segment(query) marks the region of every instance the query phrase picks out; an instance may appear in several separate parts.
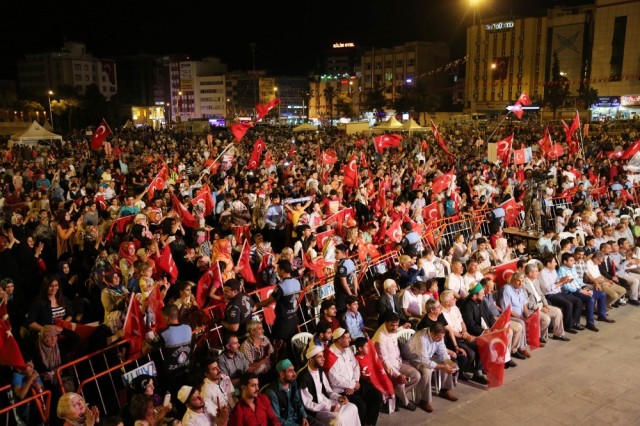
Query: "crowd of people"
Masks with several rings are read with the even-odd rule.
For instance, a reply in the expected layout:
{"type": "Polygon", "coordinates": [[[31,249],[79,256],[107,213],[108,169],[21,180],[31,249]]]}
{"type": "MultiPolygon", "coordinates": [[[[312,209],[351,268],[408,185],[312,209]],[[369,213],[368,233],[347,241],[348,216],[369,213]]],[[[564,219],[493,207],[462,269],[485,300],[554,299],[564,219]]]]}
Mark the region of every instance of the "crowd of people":
{"type": "MultiPolygon", "coordinates": [[[[4,147],[0,176],[0,311],[5,345],[12,339],[22,353],[20,362],[3,359],[0,383],[12,384],[12,403],[48,389],[52,395],[51,424],[94,425],[102,414],[75,391],[78,384],[59,378],[60,365],[127,339],[125,358],[160,350],[164,359],[157,376],[140,375],[128,384],[126,405],[100,422],[109,425],[242,425],[377,424],[379,414],[411,409],[433,413],[433,394],[455,403],[455,386],[461,381],[489,384],[477,341],[507,309],[510,315],[505,369],[532,356],[527,321],[535,311],[540,318],[536,346],[544,347],[550,340],[570,344],[570,335],[597,331],[615,321],[615,309],[627,304],[637,306],[640,281],[640,224],[632,178],[613,151],[628,148],[636,135],[611,136],[596,130],[583,137],[579,151],[549,159],[536,149],[527,163],[488,162],[486,143],[477,131],[443,125],[439,131],[450,141],[445,152],[430,133],[405,134],[399,147],[382,148],[372,136],[346,135],[331,128],[296,135],[286,127],[216,130],[201,136],[145,128],[120,130],[95,153],[81,135],[70,135],[61,145],[4,147]],[[504,232],[510,213],[503,207],[508,199],[527,209],[526,237],[515,238],[504,232]],[[397,251],[397,264],[371,265],[373,280],[362,280],[362,267],[377,256],[397,251]],[[216,330],[218,351],[197,349],[195,330],[216,330]],[[305,325],[313,336],[302,349],[291,343],[303,323],[302,312],[318,318],[305,325]],[[500,265],[515,261],[517,268],[506,282],[495,273],[500,265]],[[333,290],[319,298],[308,297],[317,282],[328,282],[333,290]],[[488,226],[463,229],[456,220],[469,217],[488,226]],[[543,197],[530,209],[535,175],[543,197]],[[132,318],[140,318],[143,327],[132,331],[132,318]],[[435,223],[447,232],[436,239],[435,223]],[[259,313],[272,308],[272,321],[259,313]]],[[[498,133],[514,135],[513,150],[536,145],[546,129],[537,124],[506,123],[498,133]]],[[[14,411],[17,424],[40,424],[35,402],[14,411]]],[[[547,128],[553,139],[564,140],[563,129],[547,128]]]]}

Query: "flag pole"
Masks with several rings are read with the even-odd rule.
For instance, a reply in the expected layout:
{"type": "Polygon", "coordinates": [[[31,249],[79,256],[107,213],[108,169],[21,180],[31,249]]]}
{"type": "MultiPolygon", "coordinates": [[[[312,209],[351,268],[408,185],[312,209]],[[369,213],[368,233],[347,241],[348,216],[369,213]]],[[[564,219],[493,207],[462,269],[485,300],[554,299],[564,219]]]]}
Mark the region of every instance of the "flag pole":
{"type": "MultiPolygon", "coordinates": [[[[580,125],[578,129],[579,133],[580,141],[580,147],[581,155],[583,159],[585,158],[584,153],[584,144],[582,130],[582,126],[580,125]]],[[[578,110],[576,110],[576,114],[578,118],[578,119],[580,123],[580,119],[578,110]]]]}
{"type": "Polygon", "coordinates": [[[511,113],[513,111],[509,110],[508,112],[498,124],[497,126],[491,134],[486,140],[486,141],[488,144],[490,140],[502,124],[508,117],[511,113]]]}
{"type": "Polygon", "coordinates": [[[206,168],[200,175],[198,180],[191,186],[196,188],[201,181],[206,172],[218,161],[230,147],[234,145],[233,141],[226,146],[216,158],[211,165],[206,168]]]}

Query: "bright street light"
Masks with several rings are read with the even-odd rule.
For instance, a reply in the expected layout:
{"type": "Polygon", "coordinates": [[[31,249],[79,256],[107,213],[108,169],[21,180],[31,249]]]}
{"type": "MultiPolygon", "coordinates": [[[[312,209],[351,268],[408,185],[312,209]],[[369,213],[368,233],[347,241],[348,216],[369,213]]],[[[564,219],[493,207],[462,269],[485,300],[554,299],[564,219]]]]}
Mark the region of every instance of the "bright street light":
{"type": "Polygon", "coordinates": [[[53,131],[54,126],[53,123],[53,118],[51,104],[51,96],[54,94],[52,90],[49,90],[48,93],[49,112],[50,116],[50,123],[53,131]]]}

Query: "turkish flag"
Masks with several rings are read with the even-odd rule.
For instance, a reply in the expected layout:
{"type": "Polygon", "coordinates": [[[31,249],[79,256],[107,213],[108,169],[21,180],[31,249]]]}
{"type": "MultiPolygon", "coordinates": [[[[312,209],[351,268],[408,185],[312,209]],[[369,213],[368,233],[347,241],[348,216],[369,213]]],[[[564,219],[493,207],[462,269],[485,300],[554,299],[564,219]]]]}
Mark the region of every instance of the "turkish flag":
{"type": "Polygon", "coordinates": [[[215,207],[215,200],[214,202],[208,183],[198,190],[196,197],[191,200],[191,204],[195,206],[198,203],[203,201],[205,209],[204,215],[208,216],[214,211],[215,207]]]}
{"type": "Polygon", "coordinates": [[[527,342],[532,350],[540,347],[540,322],[539,309],[535,309],[535,310],[529,317],[525,318],[526,338],[527,342]]]}
{"type": "Polygon", "coordinates": [[[253,123],[236,123],[231,126],[231,131],[234,136],[238,142],[243,138],[249,129],[254,127],[253,123]]]}
{"type": "Polygon", "coordinates": [[[160,290],[160,286],[156,284],[151,292],[147,297],[148,308],[153,314],[155,322],[151,324],[149,328],[154,331],[154,333],[158,334],[166,329],[167,325],[164,318],[162,314],[162,310],[164,306],[163,296],[160,290]]]}
{"type": "Polygon", "coordinates": [[[514,164],[516,165],[525,164],[525,150],[523,149],[519,149],[521,150],[514,150],[514,164]]]}
{"type": "Polygon", "coordinates": [[[316,241],[318,249],[321,250],[323,249],[324,245],[326,239],[334,235],[335,235],[335,229],[331,229],[326,231],[316,234],[316,241]]]}
{"type": "Polygon", "coordinates": [[[434,137],[436,141],[440,147],[449,157],[453,159],[454,157],[452,153],[449,150],[447,146],[447,142],[446,141],[437,128],[437,127],[433,121],[434,120],[431,120],[432,132],[433,130],[434,137]]]}
{"type": "Polygon", "coordinates": [[[393,242],[398,244],[401,240],[403,235],[402,236],[402,231],[401,226],[403,221],[399,219],[392,223],[392,225],[386,230],[386,234],[389,239],[393,242]]]}
{"type": "Polygon", "coordinates": [[[327,149],[320,155],[321,164],[329,165],[334,164],[337,162],[337,154],[335,150],[331,149],[327,149]]]}
{"type": "Polygon", "coordinates": [[[247,164],[247,169],[250,170],[257,170],[260,162],[260,152],[258,152],[254,151],[251,156],[247,164]]]}
{"type": "Polygon", "coordinates": [[[616,151],[608,151],[606,154],[607,158],[610,159],[619,159],[623,157],[624,151],[622,150],[618,150],[616,151]]]}
{"type": "Polygon", "coordinates": [[[638,139],[625,150],[623,152],[622,159],[629,159],[633,157],[636,153],[640,151],[640,139],[638,139]]]}
{"type": "Polygon", "coordinates": [[[553,140],[551,139],[548,127],[546,128],[545,129],[544,134],[542,139],[538,140],[538,144],[544,155],[546,156],[547,151],[551,150],[551,149],[553,145],[553,140]]]}
{"type": "Polygon", "coordinates": [[[251,268],[250,259],[250,247],[248,242],[245,238],[242,248],[237,264],[240,274],[247,283],[251,283],[255,284],[257,281],[255,277],[251,268]]]}
{"type": "Polygon", "coordinates": [[[423,217],[425,221],[425,223],[432,221],[436,221],[440,219],[441,219],[440,213],[438,208],[438,204],[439,203],[435,202],[428,205],[423,208],[423,217]]]}
{"type": "Polygon", "coordinates": [[[260,153],[265,150],[266,150],[266,145],[262,138],[258,138],[258,139],[255,143],[253,148],[253,152],[257,152],[260,153]]]}
{"type": "Polygon", "coordinates": [[[519,102],[521,105],[528,106],[531,104],[531,101],[526,91],[523,91],[520,96],[517,102],[519,102]]]}
{"type": "Polygon", "coordinates": [[[138,299],[134,293],[130,298],[129,306],[127,312],[123,329],[125,334],[125,338],[129,339],[130,343],[129,352],[129,359],[133,359],[140,355],[142,351],[142,345],[146,332],[147,332],[143,313],[141,310],[138,299]]]}
{"type": "Polygon", "coordinates": [[[433,179],[432,189],[434,194],[437,194],[448,189],[451,184],[453,177],[453,173],[454,169],[452,168],[448,173],[440,175],[433,179]]]}
{"type": "Polygon", "coordinates": [[[579,130],[580,126],[580,118],[578,112],[576,112],[576,114],[569,129],[569,133],[572,137],[576,131],[579,130]]]}
{"type": "MultiPolygon", "coordinates": [[[[276,304],[275,301],[263,307],[263,314],[264,320],[267,325],[272,326],[275,322],[275,306],[276,304]]],[[[277,286],[278,285],[271,285],[273,286],[263,287],[258,290],[258,295],[261,301],[269,298],[277,286]]]]}
{"type": "Polygon", "coordinates": [[[502,313],[490,329],[490,331],[498,331],[504,329],[510,329],[511,313],[511,306],[509,305],[502,313]]]}
{"type": "Polygon", "coordinates": [[[154,198],[155,192],[156,190],[160,191],[164,190],[166,183],[167,178],[168,180],[168,168],[166,164],[163,164],[162,168],[154,178],[149,185],[148,190],[148,199],[151,200],[154,198]]]}
{"type": "Polygon", "coordinates": [[[90,144],[92,150],[96,151],[100,149],[108,136],[112,134],[111,130],[107,123],[105,119],[103,119],[97,129],[93,132],[92,137],[90,144]]]}
{"type": "Polygon", "coordinates": [[[343,182],[346,187],[358,187],[358,175],[356,157],[357,156],[353,155],[352,156],[348,163],[346,169],[345,167],[343,182]]]}
{"type": "Polygon", "coordinates": [[[135,218],[135,215],[131,215],[127,216],[118,218],[114,221],[112,223],[105,239],[109,243],[113,237],[116,233],[119,234],[124,234],[126,231],[128,225],[132,223],[135,218]]]}
{"type": "Polygon", "coordinates": [[[523,207],[514,200],[513,196],[506,201],[501,204],[501,206],[505,211],[505,223],[510,227],[516,226],[516,221],[520,212],[523,210],[523,207]]]}
{"type": "Polygon", "coordinates": [[[418,189],[424,182],[425,181],[424,177],[421,173],[417,173],[414,178],[414,180],[412,188],[414,191],[418,189]]]}
{"type": "Polygon", "coordinates": [[[169,244],[164,247],[164,248],[161,256],[158,263],[158,267],[164,271],[165,273],[169,274],[169,279],[170,283],[174,283],[178,276],[178,269],[176,264],[172,256],[169,244]]]}
{"type": "Polygon", "coordinates": [[[314,262],[309,259],[307,253],[303,252],[302,261],[303,259],[303,264],[304,268],[312,272],[316,278],[316,279],[321,280],[325,278],[324,268],[328,266],[323,257],[321,257],[314,262]]]}
{"type": "Polygon", "coordinates": [[[97,327],[78,323],[75,323],[75,331],[72,321],[57,320],[56,325],[62,328],[73,331],[79,336],[82,341],[86,341],[93,333],[97,327]]]}
{"type": "Polygon", "coordinates": [[[361,167],[366,169],[368,168],[368,164],[364,152],[361,151],[360,154],[360,165],[361,167]]]}
{"type": "Polygon", "coordinates": [[[530,98],[528,97],[527,93],[523,91],[512,109],[512,112],[516,115],[518,119],[522,119],[522,118],[524,111],[523,106],[527,106],[531,104],[530,98]]]}
{"type": "Polygon", "coordinates": [[[507,328],[496,331],[488,332],[476,337],[476,341],[481,361],[486,373],[489,388],[498,387],[503,385],[505,357],[509,349],[508,340],[508,330],[507,328]]]}
{"type": "Polygon", "coordinates": [[[494,279],[496,286],[500,287],[506,284],[513,274],[517,269],[517,259],[501,264],[495,267],[494,279]]]}
{"type": "Polygon", "coordinates": [[[269,168],[272,166],[273,162],[273,160],[270,152],[268,150],[265,154],[264,161],[264,167],[268,169],[269,168]]]}
{"type": "Polygon", "coordinates": [[[0,321],[0,365],[4,365],[12,367],[25,367],[25,363],[20,349],[16,341],[7,325],[4,321],[0,321]]]}
{"type": "Polygon", "coordinates": [[[358,241],[358,257],[361,262],[366,260],[367,258],[374,259],[380,256],[380,254],[376,246],[371,243],[367,243],[362,240],[358,241]]]}
{"type": "Polygon", "coordinates": [[[171,193],[173,208],[179,215],[184,225],[191,228],[199,228],[199,223],[188,210],[180,201],[174,193],[171,193]]]}
{"type": "Polygon", "coordinates": [[[207,306],[207,301],[212,287],[218,288],[222,288],[223,283],[222,281],[222,277],[218,262],[217,261],[212,264],[209,270],[202,275],[198,282],[196,292],[196,300],[199,306],[203,308],[207,306]]]}
{"type": "Polygon", "coordinates": [[[374,137],[374,144],[375,148],[378,153],[382,153],[385,148],[394,148],[398,147],[403,139],[401,135],[395,134],[387,134],[374,137]]]}
{"type": "Polygon", "coordinates": [[[555,159],[565,154],[564,149],[564,148],[561,143],[555,143],[549,151],[545,152],[545,156],[550,159],[555,159]]]}
{"type": "MultiPolygon", "coordinates": [[[[360,366],[363,372],[369,375],[371,382],[378,391],[384,394],[390,395],[394,395],[394,387],[392,382],[386,371],[373,342],[372,339],[368,339],[367,343],[368,347],[368,353],[365,357],[369,359],[364,361],[368,365],[361,364],[360,366]],[[366,371],[367,367],[371,368],[371,371],[366,371]]],[[[356,359],[361,363],[360,357],[356,359]]]]}
{"type": "Polygon", "coordinates": [[[359,139],[354,142],[355,147],[363,147],[365,145],[366,141],[363,139],[359,139]]]}
{"type": "Polygon", "coordinates": [[[501,140],[496,143],[496,153],[504,165],[508,165],[510,162],[510,156],[512,151],[512,147],[514,136],[513,134],[501,140]]]}
{"type": "Polygon", "coordinates": [[[272,100],[265,104],[258,104],[256,107],[256,116],[255,121],[259,121],[265,116],[266,116],[269,111],[277,105],[281,103],[280,98],[276,98],[272,100]]]}

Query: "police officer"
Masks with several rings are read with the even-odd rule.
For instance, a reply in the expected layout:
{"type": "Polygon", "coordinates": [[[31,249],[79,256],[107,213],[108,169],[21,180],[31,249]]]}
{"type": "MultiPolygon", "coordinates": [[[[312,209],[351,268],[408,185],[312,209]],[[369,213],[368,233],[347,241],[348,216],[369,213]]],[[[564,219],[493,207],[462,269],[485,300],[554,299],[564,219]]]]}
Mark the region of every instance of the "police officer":
{"type": "Polygon", "coordinates": [[[399,248],[403,250],[405,254],[411,257],[417,257],[422,251],[422,244],[421,239],[419,234],[413,230],[411,222],[402,222],[402,229],[404,236],[401,240],[399,244],[399,248]]]}
{"type": "Polygon", "coordinates": [[[348,249],[345,244],[338,244],[335,249],[335,256],[337,261],[336,272],[334,278],[334,283],[336,307],[340,313],[344,312],[346,309],[346,297],[350,295],[357,296],[358,292],[355,271],[356,273],[356,267],[353,261],[347,257],[348,249]]]}
{"type": "Polygon", "coordinates": [[[241,291],[241,281],[234,279],[229,279],[223,283],[223,289],[224,297],[227,302],[224,317],[222,324],[227,333],[231,332],[236,334],[240,339],[244,338],[246,334],[246,325],[252,318],[252,314],[255,307],[255,304],[251,297],[241,291]]]}
{"type": "Polygon", "coordinates": [[[260,302],[255,305],[259,308],[275,302],[275,320],[272,333],[272,339],[289,341],[293,335],[297,333],[298,319],[297,313],[298,307],[298,298],[302,287],[300,283],[297,279],[292,277],[293,268],[289,260],[282,260],[277,263],[277,273],[281,280],[268,298],[260,302]]]}

